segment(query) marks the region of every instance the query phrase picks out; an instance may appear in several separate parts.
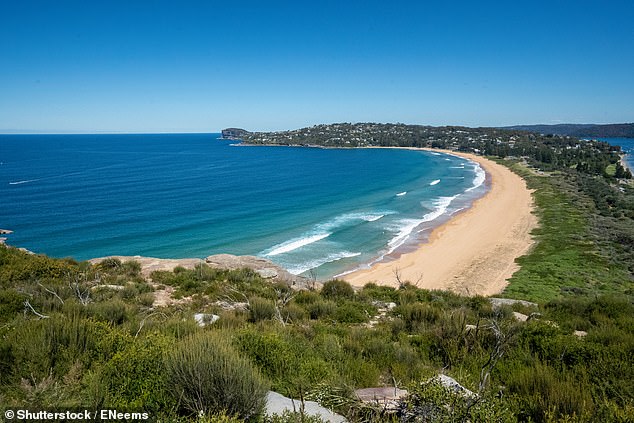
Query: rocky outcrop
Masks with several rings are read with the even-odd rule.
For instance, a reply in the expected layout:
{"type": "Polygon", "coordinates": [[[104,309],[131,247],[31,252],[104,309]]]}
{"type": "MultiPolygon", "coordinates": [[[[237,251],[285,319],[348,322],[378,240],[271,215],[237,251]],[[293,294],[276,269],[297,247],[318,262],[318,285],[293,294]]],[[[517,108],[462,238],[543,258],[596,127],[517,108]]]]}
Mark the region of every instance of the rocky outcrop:
{"type": "Polygon", "coordinates": [[[252,269],[263,278],[278,282],[284,282],[297,289],[307,289],[313,282],[306,278],[292,274],[283,268],[268,260],[254,256],[239,256],[227,254],[210,255],[205,259],[205,263],[211,267],[232,270],[247,268],[252,269]]]}
{"type": "Polygon", "coordinates": [[[405,399],[408,395],[408,391],[394,387],[380,387],[378,388],[367,388],[355,390],[355,396],[362,402],[366,404],[375,405],[387,410],[396,409],[400,403],[400,401],[405,399]]]}
{"type": "Polygon", "coordinates": [[[317,402],[311,401],[305,401],[303,402],[286,397],[274,391],[268,391],[265,412],[266,416],[281,415],[286,411],[291,412],[298,412],[302,411],[306,416],[313,416],[321,418],[325,422],[339,423],[348,422],[344,417],[329,410],[321,406],[317,402]]]}
{"type": "Polygon", "coordinates": [[[497,308],[502,306],[507,305],[511,306],[515,304],[520,304],[529,307],[538,307],[538,304],[531,302],[523,300],[519,300],[502,298],[489,298],[490,303],[491,303],[493,308],[497,308]]]}

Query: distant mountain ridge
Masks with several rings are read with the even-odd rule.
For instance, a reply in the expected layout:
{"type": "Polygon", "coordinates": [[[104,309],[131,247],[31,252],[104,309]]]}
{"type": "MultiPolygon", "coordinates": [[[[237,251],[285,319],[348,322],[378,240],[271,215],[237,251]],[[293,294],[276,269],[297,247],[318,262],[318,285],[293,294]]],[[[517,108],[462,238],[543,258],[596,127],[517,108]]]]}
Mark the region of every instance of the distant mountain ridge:
{"type": "Polygon", "coordinates": [[[545,125],[520,125],[504,127],[502,129],[520,130],[525,131],[534,132],[542,134],[565,135],[579,137],[615,138],[634,138],[634,123],[622,123],[620,124],[567,124],[545,125]]]}

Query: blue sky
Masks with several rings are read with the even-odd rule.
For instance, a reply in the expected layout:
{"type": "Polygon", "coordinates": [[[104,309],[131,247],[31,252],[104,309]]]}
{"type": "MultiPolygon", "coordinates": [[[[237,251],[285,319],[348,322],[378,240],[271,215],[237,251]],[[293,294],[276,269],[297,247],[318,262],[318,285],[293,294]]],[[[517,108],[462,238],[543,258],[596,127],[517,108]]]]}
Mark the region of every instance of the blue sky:
{"type": "Polygon", "coordinates": [[[502,2],[380,1],[222,1],[58,1],[0,0],[0,132],[215,132],[231,125],[253,130],[280,130],[332,122],[397,122],[438,125],[496,126],[535,123],[606,123],[634,121],[634,4],[630,1],[508,1],[502,2]]]}

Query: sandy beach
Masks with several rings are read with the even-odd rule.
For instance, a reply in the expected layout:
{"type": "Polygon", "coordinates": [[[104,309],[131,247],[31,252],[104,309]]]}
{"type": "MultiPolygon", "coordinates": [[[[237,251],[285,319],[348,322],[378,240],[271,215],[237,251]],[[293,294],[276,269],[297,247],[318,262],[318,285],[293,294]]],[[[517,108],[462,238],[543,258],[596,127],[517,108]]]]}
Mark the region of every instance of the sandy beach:
{"type": "Polygon", "coordinates": [[[375,263],[370,269],[356,271],[342,277],[355,286],[362,286],[371,281],[381,285],[398,286],[397,276],[402,281],[409,281],[421,288],[450,290],[465,295],[493,295],[501,292],[507,284],[507,280],[519,267],[515,262],[516,258],[525,254],[533,244],[530,233],[537,225],[537,218],[532,214],[533,200],[524,180],[505,167],[485,158],[471,154],[448,152],[478,162],[486,172],[490,190],[466,211],[459,214],[433,231],[428,242],[422,244],[413,252],[405,253],[391,261],[375,263]]]}

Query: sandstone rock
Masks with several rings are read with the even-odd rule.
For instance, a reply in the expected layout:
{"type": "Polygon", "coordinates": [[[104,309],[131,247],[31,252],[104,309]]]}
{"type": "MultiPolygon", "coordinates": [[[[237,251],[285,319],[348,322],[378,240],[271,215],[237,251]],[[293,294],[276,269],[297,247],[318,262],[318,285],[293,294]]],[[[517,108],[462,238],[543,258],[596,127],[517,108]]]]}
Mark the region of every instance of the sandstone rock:
{"type": "Polygon", "coordinates": [[[312,282],[306,278],[292,274],[283,268],[268,260],[254,256],[239,256],[227,254],[219,254],[206,257],[205,261],[209,266],[222,269],[235,270],[245,268],[252,269],[264,278],[286,283],[290,286],[297,289],[307,289],[312,282]]]}
{"type": "Polygon", "coordinates": [[[579,337],[583,337],[587,336],[587,332],[585,331],[575,330],[573,333],[574,335],[579,337]]]}
{"type": "Polygon", "coordinates": [[[257,269],[256,271],[261,277],[266,279],[275,278],[279,275],[276,269],[272,268],[265,268],[263,269],[257,269]]]}
{"type": "MultiPolygon", "coordinates": [[[[287,411],[294,412],[294,411],[298,412],[302,409],[302,405],[301,401],[292,399],[270,390],[267,395],[265,413],[267,416],[280,415],[287,411]]],[[[337,423],[348,422],[344,417],[333,412],[313,401],[304,401],[303,406],[304,413],[308,416],[317,416],[326,422],[337,423]]]]}
{"type": "Polygon", "coordinates": [[[212,324],[219,320],[220,316],[213,314],[198,313],[194,315],[194,319],[200,327],[204,327],[208,324],[212,324]]]}
{"type": "Polygon", "coordinates": [[[400,400],[408,396],[408,391],[394,387],[380,387],[376,388],[367,388],[355,390],[355,396],[361,401],[367,404],[372,404],[377,405],[388,410],[397,408],[400,400]]]}
{"type": "Polygon", "coordinates": [[[522,300],[509,299],[501,298],[489,298],[489,300],[494,308],[496,308],[500,307],[504,305],[509,305],[511,306],[515,304],[521,304],[528,307],[538,307],[538,304],[535,303],[522,300]]]}
{"type": "Polygon", "coordinates": [[[460,394],[466,397],[476,396],[476,394],[468,389],[464,387],[460,384],[454,379],[444,374],[440,374],[435,378],[442,386],[451,390],[456,393],[460,394]]]}

